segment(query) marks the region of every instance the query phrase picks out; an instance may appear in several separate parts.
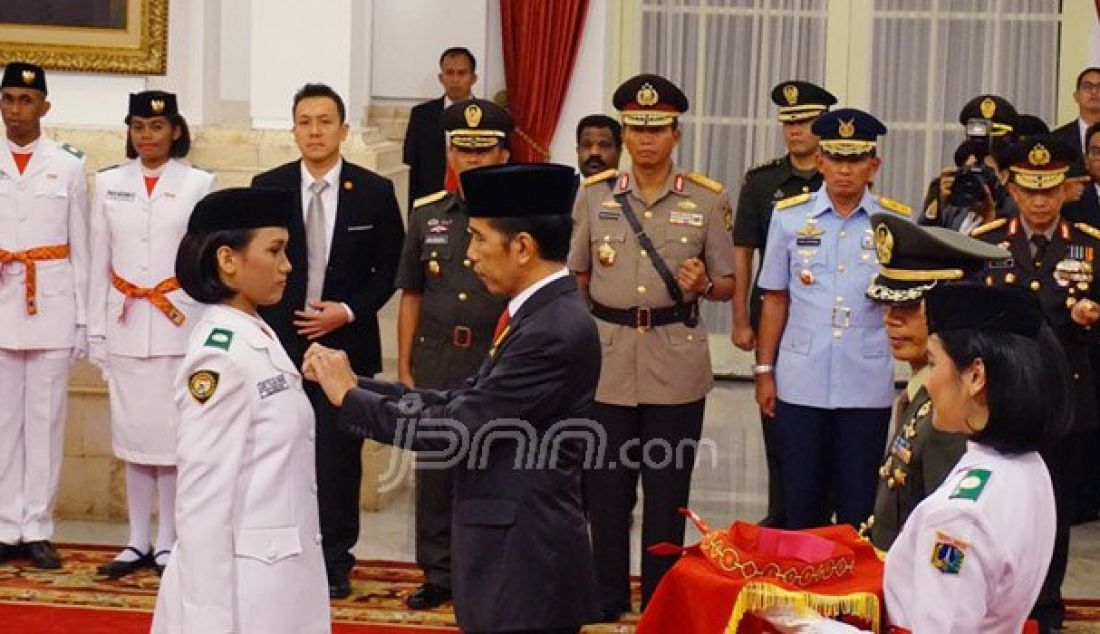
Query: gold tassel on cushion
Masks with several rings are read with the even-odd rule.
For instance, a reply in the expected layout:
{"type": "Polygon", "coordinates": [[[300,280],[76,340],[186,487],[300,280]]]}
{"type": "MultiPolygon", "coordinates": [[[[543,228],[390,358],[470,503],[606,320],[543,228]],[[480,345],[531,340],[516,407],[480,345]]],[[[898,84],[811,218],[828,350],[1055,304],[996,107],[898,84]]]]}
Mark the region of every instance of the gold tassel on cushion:
{"type": "Polygon", "coordinates": [[[729,622],[726,628],[726,634],[735,634],[745,614],[749,612],[758,612],[773,607],[786,607],[808,609],[828,618],[836,618],[843,615],[853,616],[871,624],[872,631],[878,633],[881,627],[879,598],[873,593],[859,592],[847,595],[832,596],[803,591],[788,591],[769,583],[747,583],[741,590],[734,605],[729,622]]]}

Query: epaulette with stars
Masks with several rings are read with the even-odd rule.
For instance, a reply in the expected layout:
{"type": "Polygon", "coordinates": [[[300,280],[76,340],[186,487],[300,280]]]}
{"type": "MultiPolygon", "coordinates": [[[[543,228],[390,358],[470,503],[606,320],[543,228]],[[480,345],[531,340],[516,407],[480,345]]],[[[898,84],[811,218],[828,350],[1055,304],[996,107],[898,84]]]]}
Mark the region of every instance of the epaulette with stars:
{"type": "Polygon", "coordinates": [[[785,198],[778,201],[773,205],[776,210],[783,210],[800,205],[810,200],[812,196],[811,193],[806,192],[785,198]]]}
{"type": "Polygon", "coordinates": [[[1083,233],[1095,239],[1100,240],[1100,230],[1089,224],[1082,222],[1076,222],[1073,226],[1083,233]]]}
{"type": "Polygon", "coordinates": [[[878,204],[883,208],[887,210],[902,216],[907,217],[911,216],[912,211],[910,207],[899,201],[883,196],[879,196],[877,200],[878,204]]]}
{"type": "Polygon", "coordinates": [[[1008,222],[1007,218],[1002,217],[981,225],[970,231],[970,237],[977,237],[984,234],[1004,226],[1008,222]]]}
{"type": "Polygon", "coordinates": [[[618,172],[616,169],[612,168],[587,177],[583,181],[584,186],[588,186],[608,180],[617,176],[618,172]]]}
{"type": "Polygon", "coordinates": [[[97,173],[102,173],[113,170],[119,167],[120,167],[121,164],[113,164],[115,165],[110,165],[97,170],[97,173]]]}
{"type": "Polygon", "coordinates": [[[716,193],[721,193],[724,188],[722,184],[698,172],[691,172],[684,175],[688,178],[687,179],[695,183],[716,193]]]}
{"type": "Polygon", "coordinates": [[[66,152],[79,159],[81,159],[85,156],[84,152],[73,146],[67,143],[62,143],[59,147],[66,152]]]}
{"type": "Polygon", "coordinates": [[[413,205],[413,209],[417,209],[428,204],[438,201],[444,198],[449,192],[444,189],[428,195],[420,197],[414,200],[413,205]]]}

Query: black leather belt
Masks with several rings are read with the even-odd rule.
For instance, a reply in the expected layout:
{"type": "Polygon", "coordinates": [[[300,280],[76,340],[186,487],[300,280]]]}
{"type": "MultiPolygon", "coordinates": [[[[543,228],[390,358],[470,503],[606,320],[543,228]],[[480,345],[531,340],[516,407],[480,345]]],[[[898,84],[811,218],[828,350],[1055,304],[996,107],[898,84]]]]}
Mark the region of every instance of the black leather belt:
{"type": "Polygon", "coordinates": [[[692,302],[659,308],[637,307],[626,309],[609,308],[593,300],[592,305],[592,313],[595,317],[604,321],[636,328],[640,330],[646,330],[656,327],[678,322],[694,328],[698,323],[698,302],[692,302]]]}

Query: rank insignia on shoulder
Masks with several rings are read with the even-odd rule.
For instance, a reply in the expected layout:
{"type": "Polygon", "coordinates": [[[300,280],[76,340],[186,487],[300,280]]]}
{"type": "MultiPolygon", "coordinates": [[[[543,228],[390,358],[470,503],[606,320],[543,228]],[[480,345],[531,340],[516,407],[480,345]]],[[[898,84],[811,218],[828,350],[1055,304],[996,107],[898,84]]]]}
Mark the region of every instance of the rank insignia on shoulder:
{"type": "Polygon", "coordinates": [[[413,204],[413,208],[415,209],[442,199],[448,194],[448,190],[441,190],[437,192],[417,198],[413,204]]]}
{"type": "Polygon", "coordinates": [[[63,150],[79,159],[84,158],[84,152],[71,145],[67,143],[64,143],[59,146],[63,150]]]}
{"type": "Polygon", "coordinates": [[[1095,239],[1100,240],[1100,230],[1093,226],[1083,222],[1078,222],[1073,225],[1078,229],[1078,230],[1086,234],[1095,239]]]}
{"type": "Polygon", "coordinates": [[[910,207],[899,201],[883,196],[878,196],[878,204],[882,207],[887,210],[906,217],[910,216],[912,211],[910,207]]]}
{"type": "Polygon", "coordinates": [[[968,543],[953,537],[941,531],[936,531],[936,538],[931,555],[930,563],[943,574],[958,575],[964,563],[966,552],[969,547],[968,543]]]}
{"type": "Polygon", "coordinates": [[[999,218],[981,225],[971,230],[970,235],[972,237],[976,237],[984,234],[988,232],[999,228],[1005,225],[1007,222],[1007,218],[999,218]]]}
{"type": "Polygon", "coordinates": [[[950,499],[962,499],[977,500],[981,494],[991,475],[991,471],[984,469],[969,469],[950,496],[950,499]]]}
{"type": "Polygon", "coordinates": [[[228,352],[234,335],[233,332],[225,329],[216,328],[211,331],[203,346],[218,348],[228,352]]]}
{"type": "Polygon", "coordinates": [[[585,178],[582,183],[587,186],[608,180],[617,176],[619,172],[615,169],[608,169],[585,178]]]}
{"type": "Polygon", "coordinates": [[[780,200],[775,203],[775,209],[780,210],[786,209],[805,203],[811,199],[811,193],[803,193],[780,200]]]}
{"type": "Polygon", "coordinates": [[[687,179],[716,193],[720,193],[724,189],[722,184],[698,172],[691,172],[686,174],[687,179]]]}
{"type": "Polygon", "coordinates": [[[191,396],[200,404],[205,404],[213,395],[217,387],[219,379],[219,375],[216,371],[208,370],[200,370],[191,374],[188,381],[188,389],[191,396]]]}
{"type": "Polygon", "coordinates": [[[917,412],[917,417],[924,417],[930,412],[932,408],[932,404],[930,400],[923,403],[920,407],[917,412]]]}
{"type": "Polygon", "coordinates": [[[109,171],[117,168],[121,165],[119,164],[115,164],[113,165],[107,166],[97,170],[97,173],[101,173],[109,171]]]}

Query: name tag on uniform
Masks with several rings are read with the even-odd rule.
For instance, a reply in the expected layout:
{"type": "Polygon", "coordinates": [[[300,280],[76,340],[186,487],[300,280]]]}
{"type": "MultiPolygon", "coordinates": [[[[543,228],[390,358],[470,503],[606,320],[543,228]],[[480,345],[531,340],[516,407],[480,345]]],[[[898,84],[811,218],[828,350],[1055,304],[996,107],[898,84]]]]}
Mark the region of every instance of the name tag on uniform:
{"type": "Polygon", "coordinates": [[[669,224],[687,226],[702,227],[704,223],[704,216],[700,213],[696,213],[680,211],[673,211],[670,215],[669,224]]]}
{"type": "Polygon", "coordinates": [[[278,393],[289,389],[289,384],[284,373],[279,375],[265,379],[257,383],[257,387],[262,400],[278,393]]]}
{"type": "Polygon", "coordinates": [[[365,225],[359,225],[351,226],[347,227],[347,231],[352,232],[372,230],[374,226],[371,224],[367,224],[365,225]]]}
{"type": "Polygon", "coordinates": [[[822,242],[820,237],[798,237],[796,241],[797,246],[820,246],[822,242]]]}
{"type": "Polygon", "coordinates": [[[599,219],[610,220],[618,220],[620,217],[620,212],[615,210],[605,210],[601,209],[598,213],[599,219]]]}
{"type": "Polygon", "coordinates": [[[107,200],[122,201],[128,202],[133,201],[136,197],[136,192],[130,192],[114,190],[107,190],[105,197],[107,200]]]}
{"type": "Polygon", "coordinates": [[[445,245],[449,243],[449,235],[445,234],[430,234],[425,236],[424,243],[428,245],[445,245]]]}

